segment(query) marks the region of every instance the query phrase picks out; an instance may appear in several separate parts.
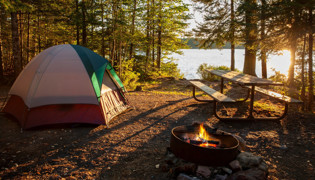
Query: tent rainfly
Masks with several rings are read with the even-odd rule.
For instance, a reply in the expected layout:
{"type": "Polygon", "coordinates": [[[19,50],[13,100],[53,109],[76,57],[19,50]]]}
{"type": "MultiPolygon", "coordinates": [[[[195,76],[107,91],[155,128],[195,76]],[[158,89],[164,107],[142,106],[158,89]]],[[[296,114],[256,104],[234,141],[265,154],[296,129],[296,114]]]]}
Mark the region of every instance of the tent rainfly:
{"type": "Polygon", "coordinates": [[[9,92],[10,97],[3,110],[12,115],[18,120],[22,128],[26,129],[39,126],[56,124],[71,123],[108,124],[112,118],[119,114],[128,108],[127,100],[124,95],[125,90],[121,81],[115,72],[109,61],[90,50],[82,46],[65,44],[51,47],[45,50],[32,59],[28,65],[22,71],[14,83],[9,92]]]}

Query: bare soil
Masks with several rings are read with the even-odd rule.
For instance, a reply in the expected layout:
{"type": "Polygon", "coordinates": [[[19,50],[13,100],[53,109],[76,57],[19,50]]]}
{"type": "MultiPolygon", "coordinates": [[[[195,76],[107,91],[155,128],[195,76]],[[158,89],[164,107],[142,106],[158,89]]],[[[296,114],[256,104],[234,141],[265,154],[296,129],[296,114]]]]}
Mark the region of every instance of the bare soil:
{"type": "MultiPolygon", "coordinates": [[[[164,163],[165,152],[169,144],[171,128],[181,125],[189,125],[196,121],[202,122],[225,131],[239,135],[246,141],[249,152],[263,157],[269,167],[269,179],[315,179],[314,167],[315,163],[315,114],[299,112],[299,106],[290,106],[288,116],[280,121],[264,122],[221,122],[214,117],[211,103],[203,103],[195,101],[191,95],[191,88],[186,80],[176,80],[169,78],[160,80],[145,87],[143,91],[130,92],[126,95],[130,102],[132,109],[114,118],[109,126],[73,125],[54,127],[44,127],[31,130],[22,130],[17,122],[11,117],[0,113],[0,179],[131,179],[170,179],[167,173],[156,166],[164,163]]],[[[272,116],[281,114],[283,106],[279,103],[263,96],[257,96],[258,101],[255,105],[255,113],[260,116],[272,116]]],[[[239,105],[221,106],[219,111],[223,115],[235,115],[239,116],[247,112],[248,102],[239,105]]],[[[225,93],[233,97],[243,97],[247,92],[227,83],[225,93]]],[[[0,100],[4,100],[9,87],[0,87],[0,100]]],[[[210,83],[214,88],[218,88],[218,83],[210,83]]],[[[203,95],[199,98],[208,98],[203,95]]]]}

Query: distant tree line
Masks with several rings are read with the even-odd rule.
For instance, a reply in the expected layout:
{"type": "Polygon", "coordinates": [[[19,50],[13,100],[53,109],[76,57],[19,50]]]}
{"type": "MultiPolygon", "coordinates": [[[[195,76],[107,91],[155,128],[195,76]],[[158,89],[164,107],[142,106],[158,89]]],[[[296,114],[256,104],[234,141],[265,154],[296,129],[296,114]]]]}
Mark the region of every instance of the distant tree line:
{"type": "Polygon", "coordinates": [[[313,101],[314,91],[314,74],[313,70],[314,66],[313,61],[314,42],[313,39],[315,31],[314,20],[314,14],[315,0],[193,0],[199,3],[198,10],[204,13],[204,20],[195,30],[195,36],[199,41],[199,46],[203,48],[209,48],[215,45],[218,47],[224,46],[226,42],[230,42],[231,46],[231,69],[234,70],[235,66],[235,46],[240,44],[245,46],[245,55],[243,72],[247,74],[256,75],[256,58],[260,59],[262,66],[262,77],[267,78],[267,63],[268,55],[272,53],[276,53],[284,49],[289,49],[291,53],[290,65],[288,75],[287,84],[292,93],[296,88],[300,91],[301,99],[307,104],[306,109],[311,110],[313,101]]]}
{"type": "Polygon", "coordinates": [[[91,49],[109,60],[118,72],[125,79],[129,75],[138,77],[128,77],[132,79],[140,77],[145,78],[155,73],[160,73],[164,70],[171,72],[177,67],[173,64],[169,64],[166,60],[167,55],[177,51],[186,45],[179,37],[184,31],[187,25],[185,21],[188,17],[188,7],[180,0],[65,0],[19,0],[11,1],[0,1],[0,81],[5,78],[16,77],[21,71],[24,66],[36,55],[45,49],[54,45],[68,43],[81,45],[91,49]]]}

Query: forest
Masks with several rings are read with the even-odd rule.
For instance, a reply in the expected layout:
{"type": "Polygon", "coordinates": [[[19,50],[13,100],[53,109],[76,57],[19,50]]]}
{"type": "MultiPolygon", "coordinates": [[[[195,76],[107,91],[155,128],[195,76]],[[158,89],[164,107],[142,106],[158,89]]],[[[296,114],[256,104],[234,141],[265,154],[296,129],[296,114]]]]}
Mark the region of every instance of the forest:
{"type": "Polygon", "coordinates": [[[139,80],[144,80],[163,75],[180,77],[180,73],[175,64],[168,56],[172,53],[180,53],[180,49],[188,48],[185,38],[196,39],[199,48],[221,48],[227,45],[231,48],[231,70],[234,70],[234,48],[239,47],[245,47],[245,60],[243,72],[247,74],[256,75],[255,71],[256,59],[262,64],[262,77],[267,78],[267,68],[268,54],[277,53],[284,49],[288,49],[291,53],[290,66],[288,78],[282,78],[290,89],[289,93],[295,94],[307,104],[306,108],[311,109],[314,94],[313,49],[314,22],[313,22],[314,0],[193,0],[195,9],[204,15],[202,22],[190,33],[184,32],[188,25],[187,21],[190,17],[188,5],[182,0],[54,0],[21,0],[11,1],[1,0],[0,5],[1,10],[0,19],[0,81],[5,82],[12,82],[31,59],[45,49],[58,44],[78,44],[93,50],[110,61],[126,85],[134,88],[139,80]]]}
{"type": "Polygon", "coordinates": [[[0,1],[1,15],[0,62],[0,79],[5,79],[11,81],[20,73],[23,67],[35,56],[47,48],[59,44],[77,44],[91,49],[109,60],[113,65],[126,85],[132,86],[136,81],[165,73],[174,76],[179,75],[176,65],[167,59],[167,55],[185,47],[185,43],[180,38],[187,25],[184,20],[188,18],[188,7],[180,0],[165,1],[159,0],[71,0],[27,0],[7,1],[0,1]]]}
{"type": "MultiPolygon", "coordinates": [[[[315,165],[314,51],[314,15],[315,0],[0,0],[0,179],[144,179],[159,180],[182,179],[194,180],[241,179],[315,179],[314,169],[315,165]],[[202,49],[223,48],[230,67],[208,64],[212,69],[204,72],[218,79],[185,79],[171,55],[184,53],[187,48],[197,48],[202,49]],[[275,76],[267,76],[268,62],[274,54],[279,54],[283,50],[290,51],[291,56],[284,59],[290,66],[288,74],[282,74],[275,69],[275,76]],[[237,47],[244,53],[244,69],[235,69],[235,56],[237,47]],[[197,10],[204,16],[189,33],[189,24],[197,10]],[[262,75],[255,72],[257,63],[261,63],[262,75]]],[[[192,57],[208,59],[198,55],[199,49],[194,51],[185,65],[188,69],[195,63],[192,57]]],[[[224,58],[212,58],[219,63],[224,58]]]]}
{"type": "Polygon", "coordinates": [[[289,50],[291,55],[290,64],[288,75],[277,75],[274,80],[283,81],[289,89],[288,94],[298,96],[306,103],[306,109],[311,110],[314,94],[314,74],[313,70],[314,66],[313,60],[314,42],[313,38],[314,34],[314,0],[214,0],[210,1],[206,0],[193,0],[198,4],[196,9],[203,13],[204,22],[200,23],[195,30],[195,37],[199,42],[199,47],[208,48],[215,46],[221,49],[228,41],[231,45],[231,64],[230,69],[234,70],[235,62],[235,46],[242,45],[245,47],[245,55],[243,73],[248,74],[255,75],[256,59],[260,61],[262,69],[262,77],[267,79],[267,65],[268,55],[272,53],[277,53],[284,49],[289,50]]]}

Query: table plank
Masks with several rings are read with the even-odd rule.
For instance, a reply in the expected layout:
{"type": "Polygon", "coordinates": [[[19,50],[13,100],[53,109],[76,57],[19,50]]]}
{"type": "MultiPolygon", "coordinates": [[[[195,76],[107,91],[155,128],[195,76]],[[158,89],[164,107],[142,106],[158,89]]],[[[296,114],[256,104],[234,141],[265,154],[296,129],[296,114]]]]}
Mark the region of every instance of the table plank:
{"type": "Polygon", "coordinates": [[[218,76],[224,78],[242,85],[247,85],[245,86],[252,85],[283,85],[282,83],[276,82],[266,79],[264,79],[249,75],[240,73],[235,71],[217,70],[210,69],[206,69],[206,71],[210,73],[218,76]]]}
{"type": "MultiPolygon", "coordinates": [[[[255,87],[255,91],[266,95],[274,98],[284,102],[291,103],[303,103],[302,101],[292,98],[288,96],[283,95],[272,91],[269,91],[269,90],[258,87],[255,87]]],[[[252,88],[249,86],[247,86],[247,88],[252,88]]]]}
{"type": "Polygon", "coordinates": [[[192,84],[200,89],[213,98],[217,101],[222,102],[235,102],[235,100],[234,100],[223,94],[222,94],[219,92],[213,89],[198,81],[190,81],[191,84],[192,82],[192,84]]]}

